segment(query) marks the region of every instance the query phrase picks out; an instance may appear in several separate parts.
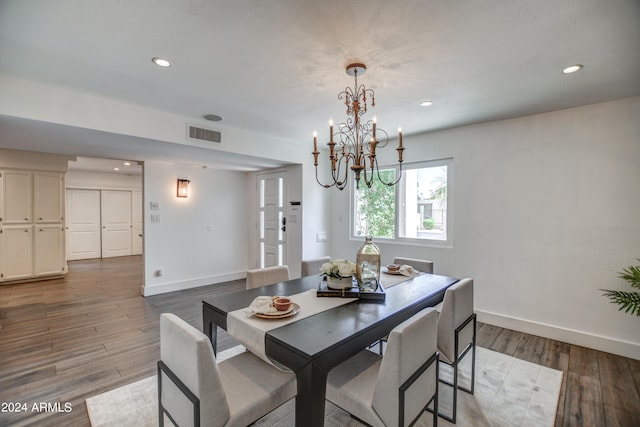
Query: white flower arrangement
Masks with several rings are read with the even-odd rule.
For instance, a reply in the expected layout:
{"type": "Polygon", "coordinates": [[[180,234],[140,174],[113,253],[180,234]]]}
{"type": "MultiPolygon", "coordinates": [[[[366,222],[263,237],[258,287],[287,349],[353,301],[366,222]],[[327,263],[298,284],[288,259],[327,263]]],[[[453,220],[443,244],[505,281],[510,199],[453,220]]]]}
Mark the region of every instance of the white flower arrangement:
{"type": "Polygon", "coordinates": [[[356,264],[348,260],[344,259],[336,259],[322,265],[321,269],[328,277],[337,278],[345,278],[353,276],[356,272],[356,264]]]}

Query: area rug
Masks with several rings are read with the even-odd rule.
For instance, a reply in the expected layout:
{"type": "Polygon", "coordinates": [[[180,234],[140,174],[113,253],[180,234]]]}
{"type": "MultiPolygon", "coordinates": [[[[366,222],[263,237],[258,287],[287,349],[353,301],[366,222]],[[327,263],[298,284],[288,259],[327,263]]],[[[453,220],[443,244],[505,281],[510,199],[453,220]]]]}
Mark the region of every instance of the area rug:
{"type": "MultiPolygon", "coordinates": [[[[482,348],[477,347],[475,395],[458,392],[458,415],[457,426],[490,427],[534,426],[539,427],[554,425],[558,399],[562,380],[562,372],[541,366],[482,348]]],[[[154,376],[85,400],[92,427],[124,427],[157,426],[157,382],[154,376]]],[[[255,427],[294,427],[295,413],[294,402],[291,400],[254,423],[255,427]]],[[[341,409],[327,402],[325,413],[325,425],[332,427],[359,427],[363,425],[341,409]]],[[[441,410],[450,414],[451,404],[451,387],[441,384],[439,397],[441,410]]],[[[466,357],[461,367],[460,384],[469,384],[470,357],[466,357]]],[[[223,360],[245,350],[241,345],[217,354],[218,361],[223,360]]],[[[432,415],[426,412],[415,425],[422,427],[432,426],[432,415]]],[[[441,418],[437,422],[442,426],[454,426],[441,418]]],[[[443,364],[442,371],[447,371],[443,364]]]]}

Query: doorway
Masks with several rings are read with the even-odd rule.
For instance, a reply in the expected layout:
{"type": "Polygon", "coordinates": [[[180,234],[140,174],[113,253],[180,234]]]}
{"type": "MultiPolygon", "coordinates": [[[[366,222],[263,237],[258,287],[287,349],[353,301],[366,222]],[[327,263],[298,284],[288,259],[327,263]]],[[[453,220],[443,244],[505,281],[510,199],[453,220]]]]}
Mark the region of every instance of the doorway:
{"type": "Polygon", "coordinates": [[[256,175],[258,192],[258,244],[259,264],[260,268],[283,265],[287,261],[286,227],[285,204],[287,188],[286,171],[277,171],[268,173],[260,173],[256,175]]]}
{"type": "Polygon", "coordinates": [[[136,255],[142,254],[143,240],[143,220],[142,165],[137,162],[79,157],[76,162],[69,162],[66,186],[66,244],[67,260],[74,260],[136,255]]]}

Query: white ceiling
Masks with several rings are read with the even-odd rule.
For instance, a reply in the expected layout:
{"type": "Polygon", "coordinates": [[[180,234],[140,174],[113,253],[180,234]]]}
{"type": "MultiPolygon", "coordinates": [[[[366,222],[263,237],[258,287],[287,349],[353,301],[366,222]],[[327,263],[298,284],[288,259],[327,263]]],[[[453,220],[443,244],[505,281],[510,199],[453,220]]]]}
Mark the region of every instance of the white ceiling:
{"type": "MultiPolygon", "coordinates": [[[[393,134],[399,124],[406,135],[485,121],[509,118],[640,95],[640,0],[455,0],[323,0],[198,0],[172,1],[142,0],[123,2],[92,0],[0,0],[0,72],[112,97],[195,118],[211,112],[225,117],[222,123],[309,145],[314,128],[322,135],[329,117],[343,121],[344,107],[336,94],[354,81],[344,73],[344,66],[356,60],[365,63],[369,70],[359,81],[376,90],[378,125],[393,134]],[[162,70],[149,61],[154,55],[171,59],[173,66],[162,70]],[[561,75],[561,68],[576,63],[584,64],[584,70],[574,75],[561,75]],[[433,107],[419,107],[422,100],[434,100],[433,107]]],[[[117,143],[86,145],[80,137],[65,135],[42,151],[78,149],[82,155],[118,157],[117,143]],[[62,148],[70,139],[75,146],[62,148]]],[[[244,162],[243,168],[259,167],[260,159],[232,158],[225,163],[244,162]]],[[[4,134],[11,132],[16,120],[2,116],[0,128],[4,134]]],[[[156,156],[171,159],[172,152],[186,147],[169,145],[156,156]]],[[[203,162],[202,148],[182,155],[203,162]]],[[[19,119],[19,127],[45,126],[19,119]]],[[[57,134],[76,133],[76,128],[58,128],[57,134]]],[[[43,148],[34,142],[23,141],[28,147],[43,148]]],[[[145,141],[136,141],[144,152],[145,141]]]]}

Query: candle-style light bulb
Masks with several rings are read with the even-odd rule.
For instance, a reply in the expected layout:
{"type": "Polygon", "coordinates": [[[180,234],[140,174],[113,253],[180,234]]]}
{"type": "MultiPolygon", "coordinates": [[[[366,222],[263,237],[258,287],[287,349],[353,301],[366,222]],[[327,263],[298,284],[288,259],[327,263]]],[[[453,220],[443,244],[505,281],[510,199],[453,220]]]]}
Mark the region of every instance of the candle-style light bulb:
{"type": "Polygon", "coordinates": [[[377,116],[374,115],[372,119],[373,127],[373,138],[375,141],[376,137],[376,133],[377,121],[377,116]]]}
{"type": "Polygon", "coordinates": [[[330,143],[333,142],[333,125],[334,123],[332,118],[331,117],[329,121],[330,131],[330,143]]]}
{"type": "Polygon", "coordinates": [[[398,133],[399,137],[398,135],[399,141],[399,148],[402,148],[402,128],[400,127],[398,127],[398,133]]]}
{"type": "Polygon", "coordinates": [[[313,135],[314,149],[314,151],[317,151],[317,133],[314,129],[313,135]]]}

